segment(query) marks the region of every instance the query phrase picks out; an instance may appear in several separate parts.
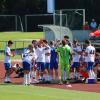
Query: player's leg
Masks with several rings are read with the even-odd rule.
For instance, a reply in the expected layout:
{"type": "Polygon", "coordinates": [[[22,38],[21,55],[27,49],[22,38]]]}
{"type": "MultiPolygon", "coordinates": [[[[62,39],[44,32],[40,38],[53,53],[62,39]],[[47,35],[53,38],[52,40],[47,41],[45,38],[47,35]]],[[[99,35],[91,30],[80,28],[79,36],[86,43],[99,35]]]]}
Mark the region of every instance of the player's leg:
{"type": "Polygon", "coordinates": [[[36,74],[36,79],[39,80],[40,73],[41,69],[40,70],[41,66],[41,62],[37,62],[37,64],[36,71],[37,69],[36,74]]]}
{"type": "Polygon", "coordinates": [[[25,62],[23,62],[24,75],[24,85],[30,85],[30,68],[31,68],[29,63],[25,62]]]}
{"type": "Polygon", "coordinates": [[[63,84],[63,77],[64,69],[64,65],[61,61],[60,64],[60,84],[63,84]]]}
{"type": "Polygon", "coordinates": [[[54,64],[53,62],[50,62],[50,75],[52,80],[53,80],[53,76],[54,76],[53,72],[54,64]]]}
{"type": "Polygon", "coordinates": [[[54,65],[55,76],[55,80],[59,80],[58,71],[58,62],[55,62],[54,65]]]}
{"type": "Polygon", "coordinates": [[[80,65],[79,62],[76,62],[75,66],[76,68],[76,79],[80,79],[79,69],[80,65]]]}
{"type": "Polygon", "coordinates": [[[11,73],[11,64],[9,63],[4,63],[6,73],[5,71],[5,78],[4,82],[7,83],[11,83],[10,77],[11,73]]]}
{"type": "Polygon", "coordinates": [[[71,67],[71,75],[70,75],[72,80],[74,80],[76,77],[76,72],[75,63],[74,61],[71,67]]]}
{"type": "Polygon", "coordinates": [[[66,79],[67,83],[70,83],[70,65],[68,64],[66,64],[65,68],[66,72],[66,76],[67,80],[66,79]]]}
{"type": "Polygon", "coordinates": [[[44,81],[43,80],[43,78],[45,67],[45,63],[44,62],[40,62],[40,80],[44,81]]]}
{"type": "Polygon", "coordinates": [[[44,77],[46,81],[50,81],[51,80],[50,73],[50,63],[46,62],[45,65],[45,72],[44,77]]]}

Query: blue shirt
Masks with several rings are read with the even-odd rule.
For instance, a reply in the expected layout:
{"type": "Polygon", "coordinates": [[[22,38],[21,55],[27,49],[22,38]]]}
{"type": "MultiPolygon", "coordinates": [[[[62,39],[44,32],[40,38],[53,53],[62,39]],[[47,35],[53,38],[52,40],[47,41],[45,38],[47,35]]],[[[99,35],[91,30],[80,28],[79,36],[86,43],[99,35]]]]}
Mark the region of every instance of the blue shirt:
{"type": "Polygon", "coordinates": [[[92,27],[90,28],[96,28],[97,27],[97,23],[95,22],[91,22],[90,26],[92,27]]]}
{"type": "Polygon", "coordinates": [[[57,52],[56,52],[54,47],[51,47],[51,55],[50,62],[58,62],[58,56],[57,52]]]}

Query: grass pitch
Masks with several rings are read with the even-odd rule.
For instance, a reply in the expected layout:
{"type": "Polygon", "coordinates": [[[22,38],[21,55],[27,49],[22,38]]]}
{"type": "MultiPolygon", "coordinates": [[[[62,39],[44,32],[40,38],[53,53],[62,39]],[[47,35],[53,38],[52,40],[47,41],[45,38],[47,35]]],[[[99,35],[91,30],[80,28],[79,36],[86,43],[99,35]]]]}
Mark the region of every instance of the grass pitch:
{"type": "Polygon", "coordinates": [[[5,48],[6,44],[7,43],[3,41],[13,40],[11,41],[16,41],[18,42],[14,42],[14,44],[12,48],[14,49],[17,48],[23,48],[27,46],[29,44],[30,44],[33,39],[43,39],[44,37],[44,36],[43,32],[0,32],[0,50],[3,50],[5,48]]]}
{"type": "Polygon", "coordinates": [[[0,100],[99,100],[100,98],[100,94],[98,93],[82,92],[78,91],[66,90],[62,89],[46,88],[42,87],[30,86],[24,86],[18,85],[20,86],[14,85],[1,85],[0,88],[0,100]]]}
{"type": "Polygon", "coordinates": [[[11,40],[15,41],[20,40],[18,41],[23,40],[27,39],[25,40],[29,39],[31,40],[34,39],[40,39],[44,37],[43,32],[0,32],[0,41],[6,41],[11,40]]]}
{"type": "MultiPolygon", "coordinates": [[[[30,44],[32,43],[30,42],[34,39],[43,39],[44,37],[44,33],[42,32],[0,32],[0,49],[1,51],[5,49],[7,42],[4,41],[13,40],[11,41],[16,41],[18,42],[14,42],[13,47],[12,45],[12,49],[16,49],[25,48],[30,44]]],[[[16,55],[13,59],[19,59],[22,57],[20,55],[16,55]]],[[[4,54],[0,54],[1,56],[0,55],[0,60],[4,59],[4,54]]]]}

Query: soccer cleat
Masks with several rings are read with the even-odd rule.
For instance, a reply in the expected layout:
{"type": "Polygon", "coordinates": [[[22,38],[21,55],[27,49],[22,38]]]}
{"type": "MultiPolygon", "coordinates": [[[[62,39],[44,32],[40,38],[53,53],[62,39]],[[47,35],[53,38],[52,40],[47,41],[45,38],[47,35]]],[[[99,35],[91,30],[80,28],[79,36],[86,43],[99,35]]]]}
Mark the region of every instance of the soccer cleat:
{"type": "Polygon", "coordinates": [[[66,87],[70,87],[69,88],[73,86],[71,84],[67,84],[66,87]]]}
{"type": "Polygon", "coordinates": [[[60,80],[59,85],[63,85],[63,82],[61,81],[60,80]]]}

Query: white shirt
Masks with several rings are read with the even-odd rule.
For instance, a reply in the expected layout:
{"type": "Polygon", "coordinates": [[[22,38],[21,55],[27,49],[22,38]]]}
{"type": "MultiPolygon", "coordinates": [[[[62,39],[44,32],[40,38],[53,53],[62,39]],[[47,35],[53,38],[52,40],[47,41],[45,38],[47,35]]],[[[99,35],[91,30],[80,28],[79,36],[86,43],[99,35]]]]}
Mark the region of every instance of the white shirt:
{"type": "Polygon", "coordinates": [[[11,63],[11,57],[6,55],[7,52],[10,56],[11,52],[11,51],[10,47],[6,47],[5,50],[5,54],[4,63],[11,63]]]}
{"type": "Polygon", "coordinates": [[[85,51],[87,54],[87,62],[94,62],[95,58],[95,48],[94,47],[90,45],[90,46],[87,47],[85,51]]]}
{"type": "Polygon", "coordinates": [[[34,62],[37,58],[37,55],[33,52],[31,53],[24,53],[24,56],[23,61],[27,62],[31,65],[33,62],[32,63],[33,60],[31,59],[34,59],[34,62]]]}
{"type": "Polygon", "coordinates": [[[41,47],[37,47],[36,51],[37,57],[36,63],[37,62],[45,62],[45,48],[43,47],[39,48],[41,47]]]}
{"type": "Polygon", "coordinates": [[[78,47],[73,47],[73,51],[71,51],[75,54],[73,56],[72,54],[73,62],[79,62],[80,56],[77,52],[81,52],[82,50],[80,46],[76,46],[78,47]],[[75,51],[76,51],[76,52],[75,53],[75,51]]]}
{"type": "Polygon", "coordinates": [[[50,59],[51,55],[50,57],[51,50],[49,46],[48,45],[48,49],[45,50],[45,55],[45,62],[50,63],[50,59]],[[50,54],[48,55],[46,55],[46,54],[50,54]]]}

